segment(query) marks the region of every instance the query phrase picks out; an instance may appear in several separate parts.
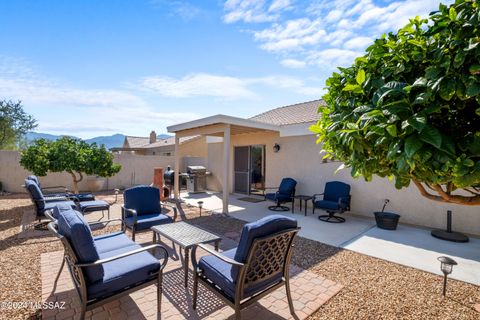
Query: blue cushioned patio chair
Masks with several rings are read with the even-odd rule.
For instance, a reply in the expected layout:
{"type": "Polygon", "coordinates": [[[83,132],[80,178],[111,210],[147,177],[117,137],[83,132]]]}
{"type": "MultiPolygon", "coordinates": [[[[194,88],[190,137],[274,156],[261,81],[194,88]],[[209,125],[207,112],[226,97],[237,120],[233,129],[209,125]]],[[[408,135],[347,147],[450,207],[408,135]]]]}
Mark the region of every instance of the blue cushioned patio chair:
{"type": "Polygon", "coordinates": [[[38,221],[45,217],[45,211],[53,209],[56,205],[60,203],[65,204],[73,208],[76,208],[76,204],[72,201],[67,198],[63,197],[45,197],[42,192],[40,188],[34,181],[26,179],[24,186],[28,193],[31,199],[34,204],[38,221]]]}
{"type": "Polygon", "coordinates": [[[135,240],[135,234],[139,231],[149,230],[152,226],[175,222],[177,215],[177,209],[174,207],[163,203],[163,209],[160,200],[160,190],[156,187],[144,185],[140,185],[128,189],[124,191],[124,204],[122,207],[122,218],[125,228],[130,229],[132,233],[132,240],[135,240]],[[166,215],[166,205],[173,211],[173,218],[166,215]]]}
{"type": "MultiPolygon", "coordinates": [[[[108,235],[94,236],[94,240],[97,244],[100,243],[100,248],[105,247],[102,242],[103,239],[115,239],[115,248],[119,248],[125,243],[124,239],[126,237],[124,233],[123,222],[121,219],[117,218],[118,219],[113,219],[100,221],[88,222],[89,227],[101,226],[104,227],[113,222],[120,222],[121,228],[121,232],[112,233],[108,235]]],[[[45,216],[50,220],[49,222],[58,220],[60,214],[63,214],[63,212],[72,210],[72,207],[64,203],[59,202],[51,209],[45,211],[45,216]]],[[[55,291],[57,283],[63,269],[65,262],[63,258],[61,266],[57,274],[54,284],[53,292],[55,291]]],[[[112,248],[110,245],[108,248],[112,248]]]]}
{"type": "Polygon", "coordinates": [[[345,218],[334,215],[337,213],[342,213],[350,210],[350,199],[351,201],[350,191],[351,187],[347,184],[339,181],[326,182],[324,193],[320,194],[314,194],[312,198],[313,208],[312,212],[314,215],[316,207],[317,208],[327,211],[328,215],[321,215],[318,217],[320,221],[335,223],[340,223],[345,222],[345,218]],[[323,200],[318,198],[323,194],[323,200]]]}
{"type": "Polygon", "coordinates": [[[275,211],[287,211],[291,209],[285,206],[281,204],[291,202],[292,206],[291,208],[293,214],[294,210],[295,190],[297,183],[294,179],[290,178],[283,178],[279,187],[268,187],[264,190],[273,189],[279,189],[274,193],[265,193],[265,200],[270,200],[276,202],[276,206],[269,206],[268,209],[275,211]]]}
{"type": "Polygon", "coordinates": [[[241,310],[280,287],[285,285],[291,315],[294,315],[294,311],[289,282],[289,269],[292,251],[292,243],[299,229],[295,219],[279,215],[271,215],[254,222],[246,224],[243,228],[238,247],[224,252],[220,253],[202,244],[195,246],[192,252],[192,258],[194,269],[193,308],[196,309],[197,302],[198,282],[202,283],[235,310],[235,319],[241,319],[241,310]],[[196,254],[198,247],[206,251],[211,255],[204,256],[197,263],[196,254]]]}
{"type": "Polygon", "coordinates": [[[153,284],[157,284],[157,310],[160,315],[162,288],[162,273],[168,259],[168,251],[158,243],[143,247],[135,243],[122,233],[116,233],[93,237],[89,226],[81,213],[73,210],[66,210],[57,215],[58,220],[49,223],[48,228],[63,244],[65,253],[64,257],[81,301],[81,312],[80,319],[84,319],[86,311],[91,310],[101,305],[140,289],[153,284]],[[163,261],[160,261],[147,251],[158,250],[163,254],[163,261]]]}

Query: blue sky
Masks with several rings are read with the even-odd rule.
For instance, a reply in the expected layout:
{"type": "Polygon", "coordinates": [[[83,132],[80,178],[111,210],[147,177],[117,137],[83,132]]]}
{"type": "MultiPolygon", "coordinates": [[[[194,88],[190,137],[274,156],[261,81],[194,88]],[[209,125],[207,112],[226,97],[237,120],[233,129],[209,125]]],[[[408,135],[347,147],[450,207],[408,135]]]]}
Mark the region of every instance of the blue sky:
{"type": "Polygon", "coordinates": [[[26,110],[40,122],[37,131],[55,134],[69,134],[85,138],[116,133],[145,136],[153,129],[162,134],[169,125],[220,113],[242,117],[248,117],[275,107],[317,99],[322,96],[325,79],[339,66],[350,65],[376,37],[385,32],[397,30],[415,15],[426,16],[438,7],[438,0],[311,0],[227,0],[180,1],[172,0],[58,0],[0,1],[2,24],[0,31],[0,99],[22,100],[26,110]]]}

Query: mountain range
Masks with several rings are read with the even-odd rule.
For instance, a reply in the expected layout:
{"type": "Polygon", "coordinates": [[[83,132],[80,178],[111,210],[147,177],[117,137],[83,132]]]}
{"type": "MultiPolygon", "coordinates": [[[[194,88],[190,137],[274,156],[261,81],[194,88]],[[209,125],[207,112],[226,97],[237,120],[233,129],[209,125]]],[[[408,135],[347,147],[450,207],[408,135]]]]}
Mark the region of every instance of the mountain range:
{"type": "MultiPolygon", "coordinates": [[[[100,136],[88,139],[84,139],[85,142],[90,143],[97,143],[97,145],[104,145],[108,149],[116,147],[120,147],[124,144],[125,135],[117,133],[109,136],[100,136]]],[[[37,139],[56,140],[63,136],[61,135],[54,135],[45,133],[33,132],[27,132],[26,137],[27,143],[31,143],[33,141],[37,139]]],[[[165,134],[161,134],[157,135],[157,139],[166,139],[172,136],[171,135],[165,134]]]]}

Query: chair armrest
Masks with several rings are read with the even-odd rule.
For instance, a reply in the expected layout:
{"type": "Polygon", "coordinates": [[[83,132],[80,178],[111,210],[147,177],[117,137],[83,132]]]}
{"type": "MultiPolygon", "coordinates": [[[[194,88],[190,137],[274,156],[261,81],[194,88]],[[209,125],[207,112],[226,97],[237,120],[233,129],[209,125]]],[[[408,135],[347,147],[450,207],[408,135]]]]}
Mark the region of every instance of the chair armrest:
{"type": "Polygon", "coordinates": [[[280,187],[276,186],[278,187],[263,187],[263,190],[273,189],[277,189],[280,187]]]}
{"type": "Polygon", "coordinates": [[[324,195],[324,193],[319,193],[317,194],[313,194],[312,197],[312,202],[315,202],[316,201],[316,197],[324,195]]]}
{"type": "Polygon", "coordinates": [[[51,221],[55,221],[56,220],[53,216],[52,213],[53,209],[47,209],[49,210],[45,210],[44,213],[47,218],[51,221]]]}
{"type": "Polygon", "coordinates": [[[208,247],[204,244],[197,244],[199,245],[194,245],[192,252],[192,263],[195,271],[197,269],[198,263],[196,257],[196,252],[198,247],[199,247],[210,254],[213,255],[223,261],[234,266],[240,267],[244,267],[244,264],[237,261],[233,259],[229,258],[222,254],[208,247]]]}
{"type": "Polygon", "coordinates": [[[177,208],[176,207],[176,206],[169,204],[168,204],[164,202],[163,204],[162,202],[163,206],[171,207],[169,208],[173,209],[174,216],[173,217],[173,221],[175,222],[177,218],[178,212],[177,208]]]}
{"type": "Polygon", "coordinates": [[[134,209],[126,208],[123,204],[121,208],[122,216],[122,220],[125,220],[126,216],[126,212],[129,212],[133,217],[134,215],[134,223],[136,223],[138,218],[137,215],[137,211],[134,209]]]}
{"type": "Polygon", "coordinates": [[[111,257],[94,261],[95,262],[85,263],[78,263],[74,265],[77,267],[86,267],[95,266],[110,262],[116,260],[124,258],[128,256],[136,254],[142,252],[158,248],[164,251],[164,261],[163,261],[160,269],[162,270],[163,268],[166,264],[168,260],[168,252],[164,247],[159,244],[153,244],[148,246],[137,249],[121,254],[111,257]]]}
{"type": "Polygon", "coordinates": [[[339,197],[338,200],[339,207],[341,207],[343,209],[347,208],[349,206],[350,196],[346,196],[348,197],[339,197]]]}
{"type": "Polygon", "coordinates": [[[42,189],[62,189],[67,190],[69,189],[65,186],[51,186],[49,187],[42,187],[42,189]]]}
{"type": "Polygon", "coordinates": [[[48,195],[43,197],[46,202],[65,201],[70,201],[70,199],[65,196],[53,196],[49,197],[48,195]]]}
{"type": "Polygon", "coordinates": [[[123,220],[119,218],[115,218],[117,219],[113,219],[102,221],[89,222],[88,224],[91,226],[100,224],[104,224],[106,225],[110,223],[111,222],[115,221],[119,221],[123,223],[123,220]]]}

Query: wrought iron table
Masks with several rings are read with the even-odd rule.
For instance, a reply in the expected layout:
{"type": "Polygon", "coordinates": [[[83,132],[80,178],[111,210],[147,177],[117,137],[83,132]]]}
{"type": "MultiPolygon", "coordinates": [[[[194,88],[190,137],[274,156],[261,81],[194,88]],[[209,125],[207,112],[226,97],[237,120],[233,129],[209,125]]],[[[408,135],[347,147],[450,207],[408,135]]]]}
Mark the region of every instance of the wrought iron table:
{"type": "Polygon", "coordinates": [[[157,243],[157,234],[159,239],[162,236],[170,240],[175,244],[179,245],[179,247],[184,249],[184,274],[185,287],[187,287],[188,281],[189,251],[194,245],[201,244],[214,243],[215,250],[218,251],[221,238],[219,236],[182,221],[179,222],[166,224],[151,227],[153,234],[153,243],[157,243]]]}
{"type": "Polygon", "coordinates": [[[299,199],[300,205],[300,210],[302,210],[302,201],[304,201],[304,207],[305,205],[304,213],[305,211],[305,216],[307,216],[307,202],[312,199],[312,196],[302,195],[295,195],[294,197],[295,199],[299,199]]]}

